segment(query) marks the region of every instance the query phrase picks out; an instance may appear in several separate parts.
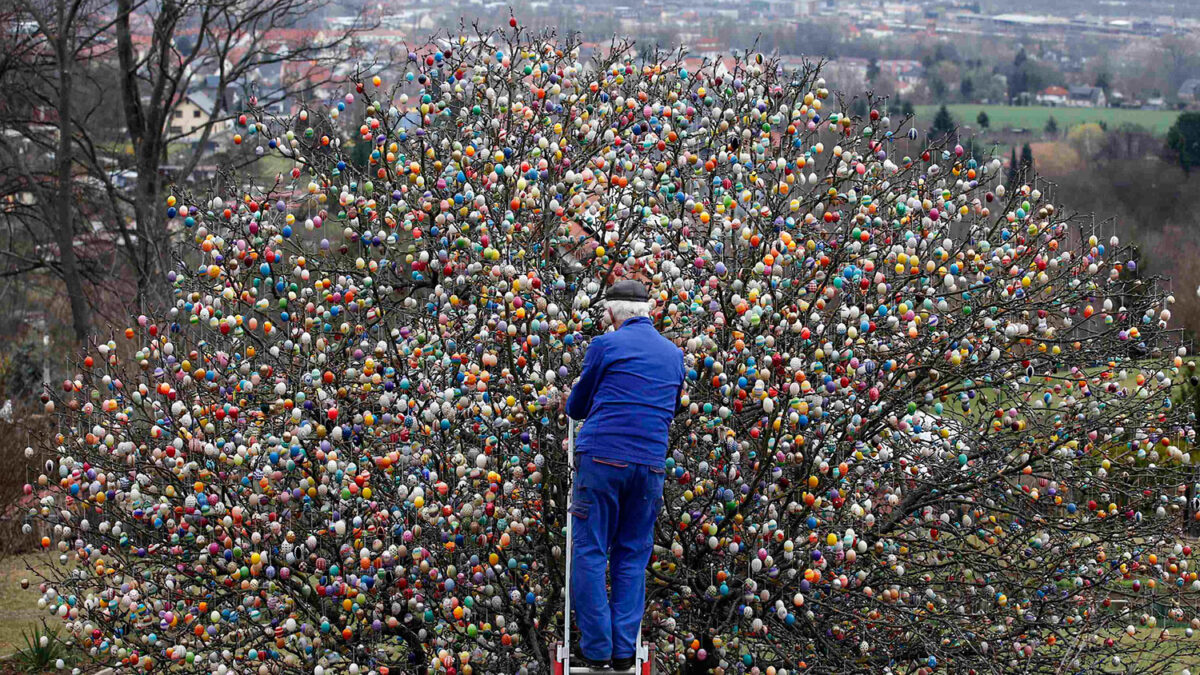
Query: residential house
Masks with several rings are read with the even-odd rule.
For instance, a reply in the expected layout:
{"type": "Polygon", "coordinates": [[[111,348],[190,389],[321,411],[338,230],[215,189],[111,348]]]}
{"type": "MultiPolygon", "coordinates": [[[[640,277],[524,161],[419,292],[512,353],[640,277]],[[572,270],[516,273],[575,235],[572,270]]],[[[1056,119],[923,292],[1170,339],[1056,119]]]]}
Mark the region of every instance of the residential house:
{"type": "Polygon", "coordinates": [[[694,55],[702,57],[715,58],[723,54],[728,52],[727,46],[718,37],[703,37],[696,40],[690,45],[691,51],[694,55]]]}
{"type": "Polygon", "coordinates": [[[210,74],[201,79],[197,86],[190,86],[188,90],[203,92],[213,100],[220,99],[219,108],[224,111],[234,110],[242,105],[241,96],[241,88],[237,82],[227,83],[223,94],[220,93],[221,77],[217,74],[210,74]]]}
{"type": "Polygon", "coordinates": [[[1069,99],[1070,93],[1066,88],[1056,85],[1048,87],[1037,93],[1036,100],[1040,105],[1055,107],[1066,105],[1069,99]]]}
{"type": "Polygon", "coordinates": [[[168,130],[171,137],[188,141],[197,141],[203,133],[204,128],[213,122],[214,132],[224,131],[229,126],[228,121],[219,120],[222,109],[215,105],[215,100],[208,92],[200,91],[195,91],[187,94],[178,100],[172,111],[168,130]],[[214,123],[212,115],[216,112],[218,118],[214,123]]]}
{"type": "Polygon", "coordinates": [[[1179,99],[1184,102],[1191,103],[1200,102],[1200,78],[1189,78],[1183,82],[1177,93],[1179,99]]]}
{"type": "Polygon", "coordinates": [[[1107,107],[1107,99],[1102,88],[1093,86],[1083,85],[1076,85],[1069,88],[1069,96],[1068,105],[1076,107],[1107,107]]]}
{"type": "Polygon", "coordinates": [[[699,72],[701,68],[705,68],[705,74],[710,73],[718,77],[726,77],[734,71],[736,64],[736,58],[727,55],[718,60],[712,59],[706,60],[700,57],[690,56],[684,58],[682,64],[692,74],[699,72]]]}
{"type": "Polygon", "coordinates": [[[925,69],[919,60],[905,59],[897,59],[895,60],[882,60],[877,62],[880,72],[893,80],[896,84],[896,93],[905,95],[911,92],[914,88],[923,83],[925,76],[925,69]]]}
{"type": "Polygon", "coordinates": [[[830,81],[836,82],[848,89],[855,90],[863,89],[868,86],[866,77],[869,63],[869,59],[858,57],[843,57],[828,61],[823,71],[830,81]]]}

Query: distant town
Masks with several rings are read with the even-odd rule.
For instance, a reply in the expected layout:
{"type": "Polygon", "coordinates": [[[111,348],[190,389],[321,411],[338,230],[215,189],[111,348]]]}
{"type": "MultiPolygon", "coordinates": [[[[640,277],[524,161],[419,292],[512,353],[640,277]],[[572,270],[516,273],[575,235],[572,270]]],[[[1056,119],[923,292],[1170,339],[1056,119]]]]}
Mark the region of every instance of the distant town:
{"type": "Polygon", "coordinates": [[[1075,13],[1045,14],[1073,3],[1036,4],[1043,13],[996,10],[1022,3],[950,2],[877,2],[866,0],[759,0],[693,2],[573,3],[396,2],[330,7],[304,24],[260,37],[282,50],[325,40],[338,31],[354,30],[353,39],[338,44],[339,54],[318,66],[281,60],[247,71],[239,82],[221,82],[215,73],[198,73],[173,109],[171,130],[183,140],[196,140],[217,117],[227,118],[214,130],[218,136],[232,128],[230,112],[243,107],[245,91],[293,88],[297,81],[308,80],[307,98],[288,97],[291,108],[337,96],[348,76],[365,65],[386,69],[431,34],[474,21],[486,26],[518,13],[524,26],[580,34],[583,57],[606,47],[614,34],[633,38],[641,47],[682,45],[688,52],[687,65],[698,65],[702,59],[731,60],[738,50],[750,47],[780,56],[781,66],[797,67],[805,60],[825,60],[825,76],[838,90],[889,96],[895,105],[965,104],[1095,108],[1159,111],[1200,108],[1200,16],[1164,12],[1171,4],[1131,2],[1085,3],[1075,13]]]}

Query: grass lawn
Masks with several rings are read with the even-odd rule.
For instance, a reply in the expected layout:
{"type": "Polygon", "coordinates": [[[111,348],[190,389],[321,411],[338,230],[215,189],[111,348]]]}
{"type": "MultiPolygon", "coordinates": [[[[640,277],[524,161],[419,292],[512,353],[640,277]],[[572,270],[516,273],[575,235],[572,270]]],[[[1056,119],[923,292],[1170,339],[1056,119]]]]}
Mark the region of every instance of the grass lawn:
{"type": "MultiPolygon", "coordinates": [[[[1137,647],[1139,651],[1128,659],[1124,665],[1133,665],[1136,672],[1160,666],[1165,660],[1172,668],[1167,672],[1177,672],[1184,667],[1194,669],[1200,666],[1200,656],[1196,652],[1195,638],[1191,639],[1184,637],[1182,628],[1170,628],[1171,638],[1166,640],[1158,639],[1162,627],[1153,629],[1140,626],[1133,637],[1122,631],[1117,639],[1124,644],[1137,647]]],[[[1122,672],[1114,666],[1113,672],[1122,672]]]]}
{"type": "MultiPolygon", "coordinates": [[[[991,386],[976,386],[976,398],[971,400],[970,409],[964,413],[956,396],[944,402],[942,416],[969,425],[976,425],[991,417],[997,408],[1007,408],[1014,403],[1014,392],[1006,386],[1002,392],[991,386]]],[[[1117,367],[1099,366],[1086,369],[1089,386],[1093,378],[1103,372],[1111,370],[1113,374],[1111,380],[1121,386],[1135,392],[1138,388],[1136,379],[1140,371],[1137,363],[1123,363],[1117,367]],[[1127,371],[1125,377],[1118,376],[1121,370],[1127,371]]],[[[1045,389],[1063,381],[1057,381],[1051,383],[1041,382],[1037,386],[1023,385],[1019,396],[1023,397],[1031,392],[1036,392],[1039,396],[1045,389]]],[[[1045,414],[1045,409],[1029,407],[1034,414],[1045,414]]],[[[1053,406],[1061,405],[1060,396],[1056,394],[1053,406]]],[[[922,406],[922,411],[931,412],[933,407],[922,406]]],[[[1174,383],[1173,392],[1181,385],[1174,383]]]]}
{"type": "Polygon", "coordinates": [[[35,626],[40,625],[42,618],[49,616],[46,612],[37,608],[38,593],[36,584],[37,578],[27,570],[27,562],[35,566],[57,564],[57,554],[31,554],[23,556],[11,556],[0,559],[0,656],[10,654],[26,645],[21,634],[22,630],[32,630],[35,626]],[[28,590],[22,589],[20,583],[22,578],[28,578],[31,586],[28,590]]]}
{"type": "Polygon", "coordinates": [[[276,174],[289,172],[296,163],[291,159],[274,154],[269,154],[259,159],[247,169],[248,172],[254,173],[269,184],[273,181],[276,174]]]}
{"type": "MultiPolygon", "coordinates": [[[[1153,111],[1112,108],[1073,108],[1034,106],[1018,106],[967,104],[953,104],[947,106],[957,124],[978,128],[976,118],[981,111],[986,111],[991,129],[997,131],[1007,128],[1024,128],[1035,134],[1040,135],[1049,117],[1054,116],[1062,133],[1070,127],[1085,122],[1105,122],[1110,130],[1124,123],[1137,124],[1148,128],[1157,135],[1164,135],[1179,115],[1179,111],[1153,111]]],[[[931,124],[939,106],[924,105],[915,107],[919,130],[931,124]]]]}

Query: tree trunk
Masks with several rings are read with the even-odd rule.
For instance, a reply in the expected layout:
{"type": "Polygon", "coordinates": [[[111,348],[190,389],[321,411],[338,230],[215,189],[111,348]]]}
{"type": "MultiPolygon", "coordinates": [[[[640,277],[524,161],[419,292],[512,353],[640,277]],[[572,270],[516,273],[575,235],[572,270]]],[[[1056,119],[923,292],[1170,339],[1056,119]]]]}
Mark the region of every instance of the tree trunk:
{"type": "Polygon", "coordinates": [[[164,299],[160,291],[165,283],[165,275],[169,266],[169,250],[160,202],[160,180],[158,173],[161,166],[156,154],[142,150],[137,160],[139,177],[134,199],[134,207],[137,237],[137,250],[140,272],[137,281],[138,296],[137,301],[141,311],[149,311],[164,299]]]}
{"type": "Polygon", "coordinates": [[[150,277],[154,273],[149,261],[148,248],[150,215],[145,208],[145,201],[142,197],[139,183],[134,202],[134,218],[137,236],[136,255],[138,260],[137,291],[136,303],[140,312],[147,312],[151,287],[150,277]]]}
{"type": "Polygon", "coordinates": [[[57,108],[59,119],[59,140],[55,160],[59,194],[52,208],[53,226],[61,264],[61,273],[65,283],[72,315],[74,337],[77,343],[84,345],[90,333],[90,317],[81,279],[74,244],[75,227],[72,210],[74,201],[72,166],[72,135],[73,131],[72,86],[73,56],[70,52],[68,41],[68,29],[61,24],[63,3],[58,3],[60,23],[56,44],[59,82],[57,108]]]}
{"type": "Polygon", "coordinates": [[[135,261],[134,267],[137,274],[137,304],[140,311],[148,311],[153,304],[154,288],[161,272],[156,263],[156,212],[158,193],[158,162],[157,135],[153,134],[153,120],[149,120],[142,104],[137,76],[137,62],[130,26],[130,18],[133,11],[133,0],[116,0],[117,15],[114,23],[120,72],[121,97],[128,135],[132,144],[138,176],[133,203],[137,243],[129,254],[135,261]]]}

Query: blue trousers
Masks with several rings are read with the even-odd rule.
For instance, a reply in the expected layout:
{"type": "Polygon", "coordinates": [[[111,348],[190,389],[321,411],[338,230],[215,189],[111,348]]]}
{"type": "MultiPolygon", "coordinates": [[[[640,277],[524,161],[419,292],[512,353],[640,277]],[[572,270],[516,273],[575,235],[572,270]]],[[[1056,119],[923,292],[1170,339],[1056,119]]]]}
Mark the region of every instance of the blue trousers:
{"type": "Polygon", "coordinates": [[[571,599],[580,636],[580,649],[585,657],[596,660],[634,657],[645,601],[645,573],[653,548],[654,525],[661,507],[665,473],[663,468],[583,454],[578,459],[572,497],[573,563],[571,582],[571,599]],[[606,584],[606,571],[611,571],[611,600],[606,584]]]}

